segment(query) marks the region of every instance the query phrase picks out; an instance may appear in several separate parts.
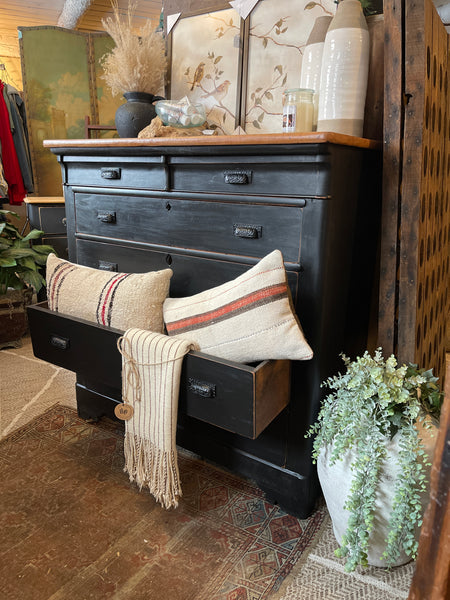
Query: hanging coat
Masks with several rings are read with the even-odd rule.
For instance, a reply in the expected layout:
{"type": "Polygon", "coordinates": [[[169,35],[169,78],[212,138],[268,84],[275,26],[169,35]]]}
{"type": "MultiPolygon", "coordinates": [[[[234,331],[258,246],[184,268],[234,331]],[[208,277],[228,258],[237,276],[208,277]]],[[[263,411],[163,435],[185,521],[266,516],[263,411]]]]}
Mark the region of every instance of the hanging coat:
{"type": "Polygon", "coordinates": [[[24,184],[10,126],[10,116],[3,95],[4,84],[0,80],[0,126],[1,158],[4,170],[4,175],[8,185],[8,191],[9,203],[13,205],[21,205],[26,194],[24,184]]]}
{"type": "Polygon", "coordinates": [[[32,167],[28,140],[28,136],[26,118],[24,102],[15,88],[7,83],[4,90],[4,98],[6,93],[5,102],[9,102],[10,113],[13,124],[12,128],[13,140],[16,150],[18,160],[22,175],[24,186],[27,192],[31,194],[34,190],[32,167]]]}

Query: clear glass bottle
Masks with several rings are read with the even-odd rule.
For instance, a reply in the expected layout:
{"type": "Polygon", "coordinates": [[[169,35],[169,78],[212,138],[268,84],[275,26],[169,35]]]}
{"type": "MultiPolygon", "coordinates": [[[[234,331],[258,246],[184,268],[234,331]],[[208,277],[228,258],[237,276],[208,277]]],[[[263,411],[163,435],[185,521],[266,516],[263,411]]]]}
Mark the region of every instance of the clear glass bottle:
{"type": "Polygon", "coordinates": [[[313,123],[314,107],[313,98],[314,90],[303,88],[287,89],[283,94],[283,133],[300,132],[311,132],[313,129],[313,123]]]}

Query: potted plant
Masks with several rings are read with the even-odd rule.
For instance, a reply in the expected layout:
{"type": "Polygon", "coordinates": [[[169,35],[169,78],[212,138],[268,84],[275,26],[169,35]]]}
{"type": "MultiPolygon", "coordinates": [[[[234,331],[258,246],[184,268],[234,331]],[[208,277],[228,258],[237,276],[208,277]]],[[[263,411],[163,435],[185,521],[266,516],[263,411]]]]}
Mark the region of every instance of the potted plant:
{"type": "Polygon", "coordinates": [[[129,4],[126,18],[122,19],[120,13],[117,0],[112,0],[113,16],[102,20],[103,27],[115,43],[115,47],[101,58],[101,63],[104,70],[103,78],[113,95],[123,94],[127,101],[117,109],[115,117],[115,124],[120,137],[137,137],[139,132],[147,126],[156,115],[155,108],[152,103],[165,98],[153,94],[163,88],[167,63],[164,40],[162,32],[154,30],[151,21],[147,21],[137,33],[133,27],[133,20],[136,4],[129,4]]]}
{"type": "Polygon", "coordinates": [[[27,329],[26,306],[32,302],[33,291],[38,292],[45,284],[45,280],[39,269],[46,264],[47,257],[50,252],[55,252],[51,246],[45,245],[31,245],[31,240],[39,239],[45,232],[34,229],[25,236],[21,235],[18,229],[7,219],[11,217],[20,218],[16,213],[6,210],[0,210],[0,344],[10,343],[20,339],[27,329]]]}
{"type": "Polygon", "coordinates": [[[319,480],[332,521],[335,536],[340,546],[336,551],[337,556],[346,558],[346,571],[353,571],[358,564],[391,567],[406,563],[416,556],[419,531],[427,498],[429,475],[436,436],[437,422],[444,397],[431,370],[418,369],[416,365],[398,366],[394,355],[385,360],[379,347],[372,357],[368,352],[352,361],[342,354],[346,372],[326,380],[321,386],[331,390],[324,400],[316,422],[310,429],[306,436],[315,435],[313,446],[313,457],[317,462],[319,480]]]}

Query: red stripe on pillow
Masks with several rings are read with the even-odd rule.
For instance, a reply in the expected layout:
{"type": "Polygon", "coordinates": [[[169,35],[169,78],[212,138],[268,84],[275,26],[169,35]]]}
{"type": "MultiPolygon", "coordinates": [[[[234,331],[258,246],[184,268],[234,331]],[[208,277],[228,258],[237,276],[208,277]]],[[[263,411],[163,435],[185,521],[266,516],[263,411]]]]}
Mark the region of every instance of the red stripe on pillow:
{"type": "Polygon", "coordinates": [[[105,317],[106,312],[109,298],[114,289],[124,277],[127,277],[127,274],[122,274],[114,277],[111,281],[109,285],[106,290],[101,308],[100,315],[100,321],[102,325],[107,325],[105,317]]]}
{"type": "Polygon", "coordinates": [[[285,282],[277,284],[261,289],[211,311],[203,313],[175,321],[171,323],[166,322],[167,331],[171,333],[179,333],[182,329],[184,331],[207,326],[210,322],[230,318],[246,310],[250,310],[256,306],[270,302],[286,295],[288,289],[285,282]]]}
{"type": "Polygon", "coordinates": [[[56,268],[51,278],[49,286],[50,290],[49,297],[49,308],[52,310],[58,311],[58,306],[59,294],[62,284],[66,278],[68,274],[74,270],[73,265],[64,263],[56,268]]]}

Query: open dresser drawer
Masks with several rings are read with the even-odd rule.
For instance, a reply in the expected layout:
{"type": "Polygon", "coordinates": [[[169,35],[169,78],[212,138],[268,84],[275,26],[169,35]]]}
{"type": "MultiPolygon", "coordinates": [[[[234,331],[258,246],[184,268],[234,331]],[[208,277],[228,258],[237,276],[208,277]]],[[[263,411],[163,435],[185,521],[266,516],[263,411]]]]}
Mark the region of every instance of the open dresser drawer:
{"type": "MultiPolygon", "coordinates": [[[[180,386],[179,410],[187,415],[254,440],[288,404],[290,393],[290,360],[264,361],[252,366],[225,360],[201,353],[192,351],[184,358],[180,386]]],[[[121,356],[117,348],[117,340],[124,332],[106,327],[81,319],[51,311],[47,307],[47,302],[27,307],[29,324],[35,356],[56,365],[120,391],[121,387],[121,356]]]]}

